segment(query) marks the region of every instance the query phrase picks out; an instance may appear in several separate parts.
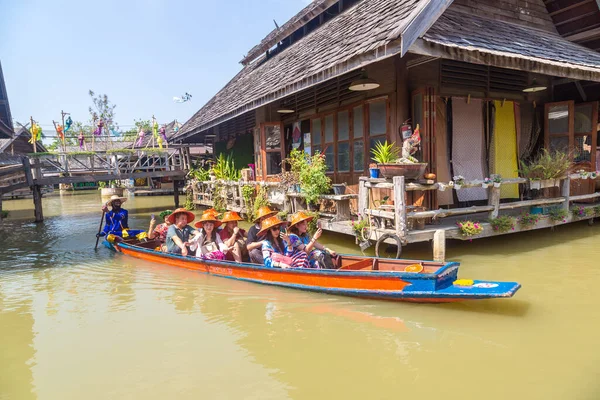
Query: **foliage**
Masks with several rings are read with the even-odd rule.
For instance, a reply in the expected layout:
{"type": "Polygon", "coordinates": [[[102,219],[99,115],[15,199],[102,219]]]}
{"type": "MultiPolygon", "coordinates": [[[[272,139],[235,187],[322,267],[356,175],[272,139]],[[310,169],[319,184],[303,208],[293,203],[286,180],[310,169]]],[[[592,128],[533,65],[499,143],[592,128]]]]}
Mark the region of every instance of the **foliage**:
{"type": "Polygon", "coordinates": [[[186,192],[186,197],[185,208],[190,211],[192,211],[195,209],[195,205],[193,201],[193,189],[192,191],[190,187],[186,192]]]}
{"type": "Polygon", "coordinates": [[[458,175],[453,177],[453,183],[459,185],[463,185],[465,182],[465,177],[461,175],[458,175]]]}
{"type": "Polygon", "coordinates": [[[133,154],[137,153],[139,150],[135,149],[126,149],[123,148],[119,149],[110,149],[106,150],[106,153],[109,154],[122,154],[126,155],[133,154]]]}
{"type": "Polygon", "coordinates": [[[396,146],[395,142],[388,144],[387,140],[383,143],[377,141],[375,148],[371,149],[371,152],[373,156],[371,159],[379,164],[391,163],[395,163],[398,159],[400,154],[400,148],[396,146]]]}
{"type": "Polygon", "coordinates": [[[542,149],[534,159],[529,162],[522,160],[519,162],[521,167],[519,171],[522,177],[528,178],[534,180],[556,179],[565,176],[572,166],[569,153],[558,151],[551,152],[546,149],[542,149]]]}
{"type": "Polygon", "coordinates": [[[245,185],[241,187],[242,196],[245,202],[248,211],[247,216],[250,223],[253,219],[254,211],[255,191],[255,187],[251,185],[245,185]]]}
{"type": "Polygon", "coordinates": [[[65,153],[69,156],[87,155],[94,155],[97,153],[93,151],[75,151],[73,152],[69,152],[65,153]]]}
{"type": "Polygon", "coordinates": [[[515,229],[515,218],[511,216],[507,215],[503,215],[496,218],[490,219],[489,222],[495,232],[504,233],[515,229]]]}
{"type": "Polygon", "coordinates": [[[151,134],[152,130],[152,124],[151,120],[138,119],[134,119],[134,127],[122,133],[122,141],[129,141],[137,138],[139,133],[140,129],[143,129],[146,134],[151,134]]]}
{"type": "Polygon", "coordinates": [[[256,197],[255,195],[252,210],[250,220],[254,220],[257,213],[260,208],[264,206],[269,206],[268,195],[268,187],[264,186],[260,186],[256,192],[256,197]]]}
{"type": "Polygon", "coordinates": [[[503,180],[501,175],[497,174],[493,174],[492,176],[491,174],[491,178],[493,182],[494,183],[501,183],[503,180]]]}
{"type": "Polygon", "coordinates": [[[390,198],[390,196],[384,196],[382,199],[378,200],[374,200],[374,201],[376,204],[379,203],[379,206],[386,205],[388,202],[390,198]]]}
{"type": "Polygon", "coordinates": [[[594,216],[595,212],[595,210],[591,208],[587,208],[582,206],[578,206],[571,209],[572,214],[574,218],[582,218],[594,216]]]}
{"type": "Polygon", "coordinates": [[[593,206],[593,211],[595,216],[600,217],[600,206],[595,206],[594,208],[593,206]]]}
{"type": "Polygon", "coordinates": [[[56,156],[60,153],[56,152],[40,152],[36,153],[27,153],[28,157],[33,157],[52,156],[56,156]]]}
{"type": "Polygon", "coordinates": [[[90,120],[93,130],[97,129],[94,125],[100,119],[104,121],[104,129],[111,130],[118,130],[118,125],[115,121],[115,111],[116,105],[110,102],[106,94],[100,94],[96,95],[94,91],[90,90],[88,93],[92,100],[93,106],[87,107],[90,114],[90,120]]]}
{"type": "Polygon", "coordinates": [[[307,232],[311,235],[312,235],[317,231],[318,227],[318,223],[319,213],[317,212],[309,211],[305,211],[305,212],[308,216],[313,217],[313,219],[307,223],[307,232]]]}
{"type": "Polygon", "coordinates": [[[103,181],[99,181],[98,184],[98,190],[102,189],[107,187],[107,182],[103,181]]]}
{"type": "Polygon", "coordinates": [[[227,203],[225,188],[222,184],[216,183],[214,187],[213,198],[213,207],[221,213],[228,211],[226,207],[227,203]]]}
{"type": "Polygon", "coordinates": [[[220,154],[212,168],[215,175],[216,179],[222,180],[233,181],[239,181],[241,178],[241,171],[235,169],[235,162],[233,158],[233,154],[231,154],[226,157],[222,154],[220,154]]]}
{"type": "Polygon", "coordinates": [[[463,220],[465,221],[460,221],[456,223],[459,228],[462,235],[467,237],[471,237],[475,236],[479,234],[483,231],[483,227],[481,226],[479,222],[475,221],[475,222],[468,220],[463,220]]]}
{"type": "Polygon", "coordinates": [[[208,181],[209,179],[209,171],[205,169],[200,166],[191,168],[188,175],[193,179],[195,179],[200,182],[208,181]]]}
{"type": "Polygon", "coordinates": [[[359,219],[358,221],[351,220],[351,226],[357,239],[362,240],[367,240],[370,238],[365,237],[365,232],[369,226],[369,221],[368,217],[366,218],[361,219],[360,214],[358,215],[359,219]]]}
{"type": "Polygon", "coordinates": [[[552,222],[556,223],[557,222],[566,222],[566,217],[567,219],[568,214],[567,210],[566,210],[561,207],[556,207],[549,210],[549,218],[552,222]]]}
{"type": "Polygon", "coordinates": [[[1,210],[3,211],[0,211],[0,219],[3,219],[8,217],[9,213],[9,212],[5,210],[1,210]]]}
{"type": "Polygon", "coordinates": [[[312,156],[309,155],[303,151],[293,149],[290,154],[289,161],[291,165],[292,172],[297,172],[302,192],[305,196],[308,204],[317,204],[320,195],[328,193],[331,188],[331,181],[325,174],[327,168],[324,154],[318,153],[312,156]]]}
{"type": "Polygon", "coordinates": [[[538,222],[540,218],[539,214],[533,214],[525,212],[526,213],[521,214],[519,217],[518,221],[520,226],[524,228],[530,228],[534,226],[538,222]]]}
{"type": "Polygon", "coordinates": [[[163,155],[169,152],[167,151],[169,150],[162,148],[164,149],[156,148],[145,148],[142,150],[144,154],[151,155],[163,155]]]}

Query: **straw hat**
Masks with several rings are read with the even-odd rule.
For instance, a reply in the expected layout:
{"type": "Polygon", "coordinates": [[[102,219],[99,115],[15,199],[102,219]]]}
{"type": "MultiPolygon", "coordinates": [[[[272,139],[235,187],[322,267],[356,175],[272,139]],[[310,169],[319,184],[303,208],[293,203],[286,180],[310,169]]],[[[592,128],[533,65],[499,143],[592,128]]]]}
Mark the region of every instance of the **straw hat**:
{"type": "Polygon", "coordinates": [[[244,219],[242,218],[241,218],[237,212],[232,211],[228,211],[227,213],[226,211],[221,219],[221,222],[224,223],[235,221],[241,221],[244,219]]]}
{"type": "Polygon", "coordinates": [[[258,233],[258,237],[259,236],[266,234],[268,230],[269,230],[274,227],[287,224],[287,222],[281,220],[275,215],[276,216],[272,216],[265,219],[261,222],[261,229],[258,233]]]}
{"type": "Polygon", "coordinates": [[[179,208],[175,210],[168,216],[168,220],[171,224],[175,224],[175,222],[177,214],[183,213],[186,214],[187,218],[187,222],[188,224],[192,222],[195,218],[195,214],[191,212],[184,208],[179,208]]]}
{"type": "Polygon", "coordinates": [[[210,212],[204,212],[201,217],[199,221],[193,225],[197,228],[202,228],[204,223],[207,222],[213,222],[215,228],[219,227],[221,225],[221,221],[218,220],[216,215],[210,212]]]}
{"type": "Polygon", "coordinates": [[[261,207],[260,207],[255,218],[252,222],[256,223],[262,218],[270,217],[275,215],[279,212],[275,211],[272,211],[269,207],[265,206],[261,207]]]}
{"type": "Polygon", "coordinates": [[[109,200],[104,204],[109,205],[113,206],[112,205],[112,203],[117,200],[120,200],[122,204],[123,203],[127,201],[127,198],[125,197],[121,197],[117,195],[112,195],[109,200]]]}
{"type": "Polygon", "coordinates": [[[302,211],[298,211],[298,212],[291,216],[291,222],[288,228],[292,228],[294,225],[298,224],[303,221],[307,221],[308,222],[314,219],[314,217],[309,215],[302,211]]]}
{"type": "Polygon", "coordinates": [[[213,208],[208,208],[210,209],[204,210],[202,214],[208,213],[214,215],[212,216],[217,216],[221,214],[221,213],[217,211],[217,210],[213,208]]]}

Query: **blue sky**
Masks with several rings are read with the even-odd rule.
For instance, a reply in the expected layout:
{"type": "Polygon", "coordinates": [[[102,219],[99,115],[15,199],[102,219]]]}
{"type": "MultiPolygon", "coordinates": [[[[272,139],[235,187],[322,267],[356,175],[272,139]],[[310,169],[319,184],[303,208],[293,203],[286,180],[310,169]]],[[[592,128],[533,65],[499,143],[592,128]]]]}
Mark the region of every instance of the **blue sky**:
{"type": "Polygon", "coordinates": [[[0,0],[4,20],[0,27],[0,55],[13,118],[24,123],[32,115],[49,134],[53,119],[58,121],[61,109],[70,112],[74,121],[88,121],[89,89],[106,94],[116,106],[116,121],[126,130],[135,118],[150,119],[153,113],[161,124],[176,119],[183,123],[233,77],[241,68],[239,62],[244,54],[274,28],[273,18],[281,25],[307,4],[309,0],[231,0],[227,1],[189,0],[105,0],[100,2],[76,0],[0,0]],[[173,102],[172,97],[182,95],[187,91],[193,95],[192,101],[181,104],[173,102]]]}

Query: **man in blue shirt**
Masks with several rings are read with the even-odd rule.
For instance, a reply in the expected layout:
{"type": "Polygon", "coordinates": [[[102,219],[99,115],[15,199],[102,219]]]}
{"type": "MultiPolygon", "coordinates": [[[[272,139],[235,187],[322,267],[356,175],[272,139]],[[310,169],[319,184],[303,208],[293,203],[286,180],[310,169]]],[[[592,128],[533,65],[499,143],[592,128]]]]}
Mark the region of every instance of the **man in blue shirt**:
{"type": "Polygon", "coordinates": [[[130,230],[128,224],[128,211],[120,207],[128,199],[113,194],[108,202],[102,206],[102,210],[106,213],[105,218],[105,225],[102,231],[98,236],[104,236],[110,233],[111,234],[122,237],[123,233],[123,230],[127,230],[128,236],[133,237],[144,231],[142,230],[130,230]],[[112,210],[108,211],[108,206],[110,206],[112,210]]]}

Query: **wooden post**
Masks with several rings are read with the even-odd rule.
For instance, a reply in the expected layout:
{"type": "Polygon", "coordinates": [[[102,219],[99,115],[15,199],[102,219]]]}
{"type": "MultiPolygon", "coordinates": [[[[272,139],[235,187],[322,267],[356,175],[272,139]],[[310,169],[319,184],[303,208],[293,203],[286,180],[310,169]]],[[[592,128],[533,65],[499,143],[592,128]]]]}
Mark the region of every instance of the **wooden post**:
{"type": "Polygon", "coordinates": [[[571,184],[569,175],[567,175],[567,176],[562,182],[561,192],[561,196],[565,198],[565,200],[563,203],[563,208],[568,214],[570,207],[570,188],[571,184]]]}
{"type": "Polygon", "coordinates": [[[34,206],[34,210],[35,222],[41,222],[43,221],[42,198],[41,189],[40,185],[33,185],[32,190],[34,206]]]}
{"type": "Polygon", "coordinates": [[[179,202],[179,181],[175,179],[173,180],[174,198],[174,204],[175,208],[179,208],[180,207],[179,202]]]}
{"type": "Polygon", "coordinates": [[[0,225],[2,225],[3,218],[2,215],[2,195],[0,192],[0,225]]]}
{"type": "Polygon", "coordinates": [[[392,178],[393,183],[394,203],[395,227],[396,235],[403,241],[405,240],[407,228],[405,200],[405,183],[404,176],[396,176],[392,178]]]}
{"type": "Polygon", "coordinates": [[[33,147],[34,153],[37,153],[37,141],[33,136],[33,119],[31,115],[30,117],[30,124],[31,122],[30,129],[30,135],[31,133],[33,143],[33,147]]]}
{"type": "Polygon", "coordinates": [[[445,262],[445,230],[436,230],[434,234],[433,243],[433,260],[440,262],[445,262]]]}
{"type": "Polygon", "coordinates": [[[365,218],[365,209],[367,209],[369,200],[369,191],[365,184],[365,180],[361,179],[359,182],[358,197],[358,214],[360,214],[360,219],[365,218]]]}
{"type": "Polygon", "coordinates": [[[488,190],[488,205],[492,206],[495,208],[489,212],[488,218],[491,219],[497,218],[499,214],[501,188],[497,188],[492,185],[488,190]]]}
{"type": "Polygon", "coordinates": [[[62,121],[63,133],[62,143],[63,151],[66,152],[66,145],[65,138],[66,134],[65,129],[65,121],[64,119],[65,115],[68,115],[68,113],[65,113],[62,109],[61,111],[61,117],[62,121]]]}

